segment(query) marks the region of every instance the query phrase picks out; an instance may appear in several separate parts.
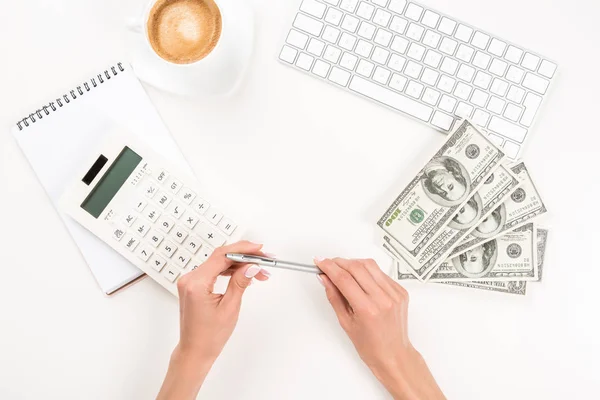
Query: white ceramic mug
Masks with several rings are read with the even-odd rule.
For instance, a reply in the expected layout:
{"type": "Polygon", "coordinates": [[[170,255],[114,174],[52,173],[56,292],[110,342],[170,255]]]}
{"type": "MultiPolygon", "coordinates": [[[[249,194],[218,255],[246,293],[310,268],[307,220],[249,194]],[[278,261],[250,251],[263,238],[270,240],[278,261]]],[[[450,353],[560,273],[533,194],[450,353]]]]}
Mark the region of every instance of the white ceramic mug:
{"type": "Polygon", "coordinates": [[[155,52],[150,43],[147,30],[147,23],[151,9],[158,0],[151,0],[140,17],[131,21],[129,27],[133,41],[133,54],[132,65],[135,72],[141,80],[161,89],[183,95],[190,96],[197,96],[207,94],[228,94],[235,90],[243,77],[252,51],[254,38],[254,23],[252,11],[244,0],[213,0],[220,10],[222,22],[222,28],[220,37],[216,45],[208,55],[198,61],[187,64],[178,64],[170,62],[162,58],[155,52]]]}

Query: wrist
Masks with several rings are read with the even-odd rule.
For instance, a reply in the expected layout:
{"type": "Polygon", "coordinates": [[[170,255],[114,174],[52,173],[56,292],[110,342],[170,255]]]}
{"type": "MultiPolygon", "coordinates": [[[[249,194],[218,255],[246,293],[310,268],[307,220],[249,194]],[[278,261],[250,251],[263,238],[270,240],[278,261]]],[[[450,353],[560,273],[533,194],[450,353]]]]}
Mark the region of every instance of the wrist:
{"type": "Polygon", "coordinates": [[[167,374],[159,395],[157,399],[175,399],[180,400],[195,399],[204,381],[214,362],[214,361],[207,358],[198,356],[192,352],[183,351],[178,344],[172,353],[167,374]]]}

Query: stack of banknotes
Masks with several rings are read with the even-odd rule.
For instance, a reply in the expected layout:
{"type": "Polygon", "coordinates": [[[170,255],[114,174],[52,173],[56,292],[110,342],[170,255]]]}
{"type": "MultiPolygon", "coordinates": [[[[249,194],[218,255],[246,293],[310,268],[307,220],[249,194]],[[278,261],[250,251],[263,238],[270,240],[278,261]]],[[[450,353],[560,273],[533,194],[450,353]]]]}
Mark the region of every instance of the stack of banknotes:
{"type": "Polygon", "coordinates": [[[538,225],[539,217],[548,212],[524,162],[511,160],[468,120],[463,120],[436,153],[400,193],[377,222],[382,235],[384,249],[394,258],[396,278],[400,280],[411,279],[522,295],[526,293],[527,282],[541,281],[548,231],[538,225]]]}

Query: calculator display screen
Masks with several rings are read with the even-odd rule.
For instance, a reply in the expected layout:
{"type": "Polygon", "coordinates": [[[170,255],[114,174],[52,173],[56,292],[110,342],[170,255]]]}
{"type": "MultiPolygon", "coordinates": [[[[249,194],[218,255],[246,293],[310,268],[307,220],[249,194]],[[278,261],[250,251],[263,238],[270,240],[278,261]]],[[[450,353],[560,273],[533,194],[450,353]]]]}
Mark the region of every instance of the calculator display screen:
{"type": "Polygon", "coordinates": [[[98,218],[141,161],[143,158],[128,147],[124,147],[122,151],[112,164],[107,171],[81,205],[81,207],[95,218],[98,218]]]}

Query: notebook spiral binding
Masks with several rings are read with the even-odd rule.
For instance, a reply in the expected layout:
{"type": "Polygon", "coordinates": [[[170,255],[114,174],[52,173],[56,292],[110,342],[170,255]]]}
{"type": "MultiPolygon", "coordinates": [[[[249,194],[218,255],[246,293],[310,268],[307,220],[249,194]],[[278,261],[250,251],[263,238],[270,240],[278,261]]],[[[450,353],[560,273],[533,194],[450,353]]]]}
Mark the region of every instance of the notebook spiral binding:
{"type": "Polygon", "coordinates": [[[102,84],[107,80],[110,80],[113,76],[117,76],[117,74],[126,70],[120,62],[92,78],[88,82],[84,82],[82,86],[78,86],[73,90],[52,102],[42,107],[16,123],[20,131],[24,129],[37,121],[42,119],[60,108],[81,96],[102,84]]]}

